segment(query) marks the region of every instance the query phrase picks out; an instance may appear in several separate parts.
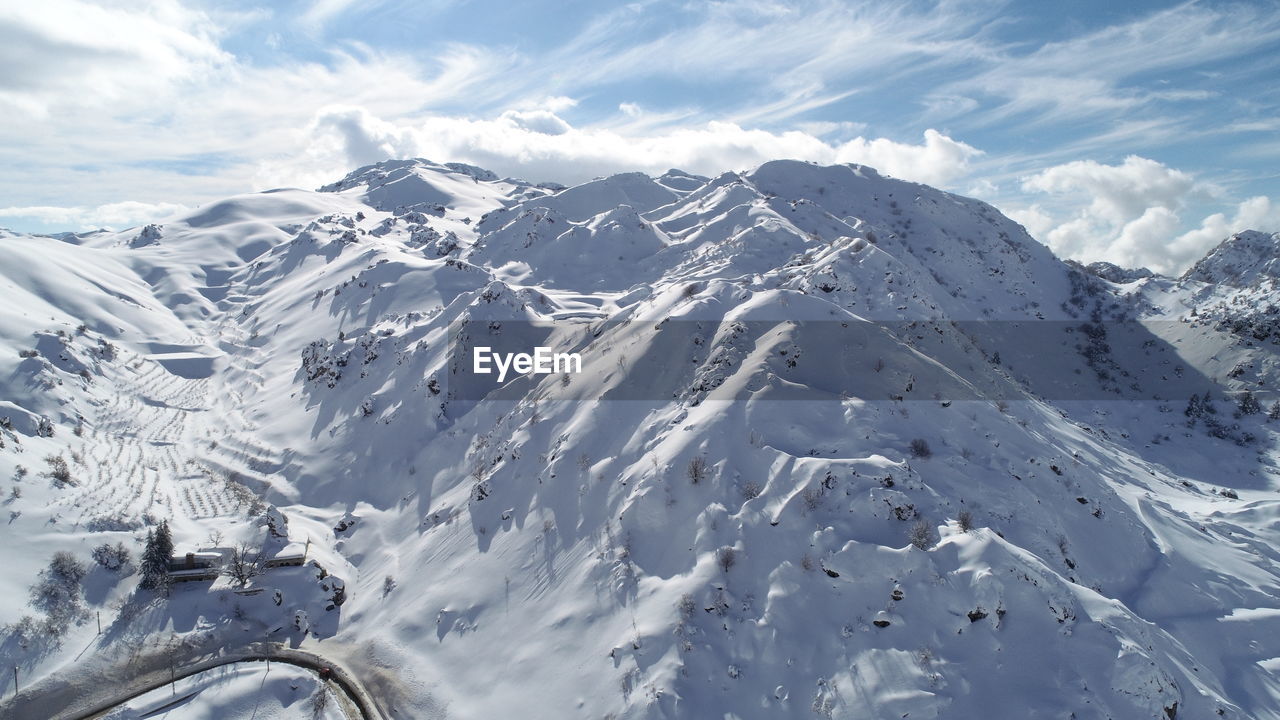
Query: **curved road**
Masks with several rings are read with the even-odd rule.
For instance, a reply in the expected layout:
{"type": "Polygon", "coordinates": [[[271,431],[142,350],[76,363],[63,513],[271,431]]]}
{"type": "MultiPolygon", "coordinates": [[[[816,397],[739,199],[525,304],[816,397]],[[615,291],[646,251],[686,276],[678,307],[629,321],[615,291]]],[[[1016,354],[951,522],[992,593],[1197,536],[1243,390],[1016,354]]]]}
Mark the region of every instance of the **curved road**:
{"type": "Polygon", "coordinates": [[[384,716],[360,682],[347,670],[331,660],[307,651],[293,649],[278,643],[258,642],[237,650],[219,654],[184,664],[172,674],[162,655],[159,668],[153,661],[150,668],[122,681],[111,677],[96,677],[91,673],[81,677],[74,683],[58,678],[49,679],[0,704],[0,717],[15,720],[88,720],[104,714],[121,704],[146,693],[166,686],[173,680],[186,678],[218,667],[237,663],[269,660],[317,671],[327,667],[331,670],[330,680],[340,688],[358,711],[362,720],[385,720],[384,716]]]}

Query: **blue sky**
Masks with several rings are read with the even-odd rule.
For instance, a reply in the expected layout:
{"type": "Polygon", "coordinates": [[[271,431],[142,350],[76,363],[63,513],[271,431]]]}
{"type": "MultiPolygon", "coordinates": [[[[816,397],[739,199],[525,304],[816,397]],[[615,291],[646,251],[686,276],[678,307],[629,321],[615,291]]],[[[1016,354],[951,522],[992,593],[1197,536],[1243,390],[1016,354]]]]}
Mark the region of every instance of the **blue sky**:
{"type": "Polygon", "coordinates": [[[0,9],[0,140],[0,226],[38,232],[161,221],[222,195],[281,186],[315,187],[365,163],[395,156],[473,162],[504,174],[568,183],[626,169],[659,172],[673,166],[706,174],[745,169],[775,156],[871,164],[890,174],[983,198],[1018,220],[1062,256],[1178,271],[1231,231],[1280,227],[1280,3],[1032,2],[518,2],[330,0],[270,4],[48,0],[0,9]]]}

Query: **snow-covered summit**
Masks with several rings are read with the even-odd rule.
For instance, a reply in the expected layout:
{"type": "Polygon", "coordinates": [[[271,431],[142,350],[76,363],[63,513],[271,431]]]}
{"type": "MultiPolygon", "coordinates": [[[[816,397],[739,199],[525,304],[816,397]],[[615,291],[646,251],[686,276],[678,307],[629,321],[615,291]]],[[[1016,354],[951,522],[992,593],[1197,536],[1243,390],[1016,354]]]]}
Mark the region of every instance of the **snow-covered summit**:
{"type": "Polygon", "coordinates": [[[338,181],[319,188],[319,192],[353,194],[377,210],[402,212],[414,210],[442,215],[446,208],[461,211],[499,207],[515,198],[544,194],[559,186],[540,186],[520,180],[499,178],[495,173],[475,166],[459,163],[441,164],[418,158],[405,160],[390,160],[359,168],[338,181]]]}
{"type": "Polygon", "coordinates": [[[1241,287],[1248,287],[1266,279],[1280,279],[1280,233],[1269,234],[1252,230],[1247,230],[1234,234],[1226,239],[1195,264],[1183,275],[1184,279],[1208,283],[1220,283],[1241,287]]]}
{"type": "Polygon", "coordinates": [[[1147,268],[1123,268],[1112,263],[1101,261],[1086,265],[1086,270],[1092,274],[1114,283],[1122,284],[1153,277],[1155,274],[1147,268]]]}

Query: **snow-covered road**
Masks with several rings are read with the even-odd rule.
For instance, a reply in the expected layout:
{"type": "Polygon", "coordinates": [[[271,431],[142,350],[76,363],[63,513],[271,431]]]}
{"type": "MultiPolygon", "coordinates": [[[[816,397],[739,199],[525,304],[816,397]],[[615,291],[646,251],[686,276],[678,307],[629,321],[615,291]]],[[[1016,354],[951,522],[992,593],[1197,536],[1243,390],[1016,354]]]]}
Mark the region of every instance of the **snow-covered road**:
{"type": "Polygon", "coordinates": [[[123,680],[115,673],[102,672],[102,677],[88,677],[84,675],[52,677],[4,701],[0,706],[0,716],[14,720],[86,720],[99,717],[125,702],[178,680],[202,673],[218,667],[244,662],[267,661],[283,663],[319,672],[326,667],[330,670],[329,678],[343,693],[360,720],[383,720],[385,716],[355,675],[329,658],[276,643],[261,642],[211,655],[184,658],[171,673],[169,654],[157,653],[138,658],[129,664],[128,678],[123,680]]]}

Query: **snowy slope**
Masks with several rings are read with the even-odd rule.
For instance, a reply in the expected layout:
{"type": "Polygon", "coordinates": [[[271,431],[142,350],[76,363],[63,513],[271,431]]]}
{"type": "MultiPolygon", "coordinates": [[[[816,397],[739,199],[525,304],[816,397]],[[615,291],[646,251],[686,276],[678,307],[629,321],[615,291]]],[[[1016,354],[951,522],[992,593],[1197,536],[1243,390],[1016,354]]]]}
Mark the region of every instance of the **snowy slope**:
{"type": "Polygon", "coordinates": [[[106,716],[106,720],[141,720],[145,718],[196,720],[249,717],[265,720],[344,720],[345,716],[339,707],[339,701],[332,691],[322,686],[313,673],[287,665],[278,664],[270,668],[261,663],[250,663],[215,670],[182,680],[169,687],[143,695],[106,716]]]}
{"type": "MultiPolygon", "coordinates": [[[[4,654],[29,682],[79,669],[109,668],[174,641],[231,644],[276,631],[375,680],[380,701],[393,717],[875,717],[1280,718],[1280,587],[1277,428],[1264,414],[1232,414],[1246,389],[1268,408],[1280,382],[1273,337],[1253,335],[1276,296],[1273,235],[1241,234],[1178,279],[1063,262],[987,204],[881,175],[871,168],[781,161],[718,177],[624,174],[568,188],[500,178],[476,167],[413,160],[370,165],[317,192],[287,190],[233,197],[162,226],[73,238],[0,236],[0,285],[15,301],[0,309],[0,415],[12,418],[0,454],[14,560],[3,579],[4,654]],[[56,549],[86,558],[103,541],[130,545],[162,518],[171,521],[180,549],[306,543],[307,566],[269,570],[241,593],[228,579],[182,585],[165,601],[133,588],[137,577],[95,567],[86,578],[83,622],[54,640],[21,623],[27,590],[56,549]],[[584,373],[515,379],[500,389],[468,386],[457,350],[536,337],[583,354],[584,373]],[[40,476],[59,452],[69,463],[71,483],[40,476]]],[[[215,696],[243,704],[247,690],[236,680],[215,696]]]]}

